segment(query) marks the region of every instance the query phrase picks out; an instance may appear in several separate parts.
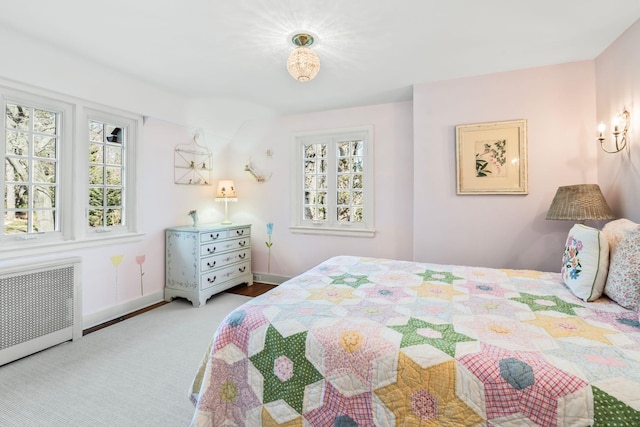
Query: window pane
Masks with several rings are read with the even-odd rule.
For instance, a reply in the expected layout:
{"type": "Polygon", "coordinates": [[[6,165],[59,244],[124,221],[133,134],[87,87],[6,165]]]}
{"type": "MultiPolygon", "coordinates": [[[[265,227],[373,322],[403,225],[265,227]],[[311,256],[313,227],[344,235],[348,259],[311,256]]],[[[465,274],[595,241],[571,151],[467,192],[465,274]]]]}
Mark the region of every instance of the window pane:
{"type": "Polygon", "coordinates": [[[320,205],[326,205],[327,203],[327,192],[318,192],[317,195],[317,204],[320,205]]]}
{"type": "Polygon", "coordinates": [[[313,144],[309,145],[305,145],[304,148],[304,157],[307,158],[312,158],[316,157],[316,146],[313,144]]]}
{"type": "Polygon", "coordinates": [[[55,206],[55,186],[33,186],[33,209],[54,208],[55,206]]]}
{"type": "Polygon", "coordinates": [[[115,143],[119,144],[123,142],[123,132],[121,128],[111,125],[105,124],[106,140],[111,143],[115,143]]]}
{"type": "Polygon", "coordinates": [[[317,177],[317,188],[323,190],[327,189],[327,177],[326,175],[322,175],[317,177]]]}
{"type": "Polygon", "coordinates": [[[361,175],[353,175],[353,188],[356,189],[362,189],[363,187],[363,176],[361,175]]]}
{"type": "Polygon", "coordinates": [[[100,227],[104,225],[103,216],[103,210],[99,209],[92,209],[90,210],[89,211],[89,225],[93,227],[100,227]]]}
{"type": "Polygon", "coordinates": [[[56,230],[55,225],[55,211],[51,210],[40,210],[38,211],[34,211],[33,226],[35,232],[48,232],[56,230]]]}
{"type": "Polygon", "coordinates": [[[352,221],[355,222],[363,222],[363,209],[362,207],[358,207],[353,209],[353,216],[352,221]]]}
{"type": "Polygon", "coordinates": [[[112,206],[116,207],[122,205],[122,191],[119,189],[107,189],[107,206],[112,206]]]}
{"type": "Polygon", "coordinates": [[[309,207],[305,207],[304,210],[304,219],[307,220],[314,220],[315,218],[314,212],[314,208],[309,207]]]}
{"type": "Polygon", "coordinates": [[[351,188],[350,183],[350,175],[339,175],[338,178],[338,182],[337,187],[340,189],[349,189],[351,188]]]}
{"type": "Polygon", "coordinates": [[[322,207],[319,207],[317,211],[317,220],[322,221],[328,220],[327,219],[327,217],[326,208],[322,207]]]}
{"type": "Polygon", "coordinates": [[[45,158],[56,158],[56,145],[57,139],[54,137],[34,136],[34,146],[35,156],[45,158]]]}
{"type": "Polygon", "coordinates": [[[89,162],[94,163],[102,163],[104,162],[103,151],[103,145],[101,144],[97,144],[91,143],[89,149],[89,162]]]}
{"type": "Polygon", "coordinates": [[[354,191],[352,194],[353,199],[352,200],[352,205],[357,206],[362,206],[363,204],[363,193],[359,191],[354,191]]]}
{"type": "Polygon", "coordinates": [[[319,162],[319,168],[318,172],[326,174],[327,172],[327,170],[328,164],[326,159],[321,159],[319,162]]]}
{"type": "Polygon", "coordinates": [[[12,155],[29,156],[29,141],[28,134],[23,132],[7,131],[6,134],[6,153],[12,155]]]}
{"type": "Polygon", "coordinates": [[[106,184],[109,185],[120,185],[122,182],[122,169],[118,167],[107,167],[106,170],[107,176],[107,180],[106,184]]]}
{"type": "Polygon", "coordinates": [[[120,225],[122,221],[122,213],[120,209],[111,209],[107,211],[107,226],[109,226],[120,225]]]}
{"type": "Polygon", "coordinates": [[[339,205],[348,205],[350,201],[350,192],[338,192],[337,203],[339,205]]]}
{"type": "Polygon", "coordinates": [[[89,124],[89,141],[92,142],[97,142],[102,143],[104,142],[103,135],[103,127],[102,123],[101,123],[90,121],[89,124]]]}
{"type": "Polygon", "coordinates": [[[5,163],[5,181],[22,182],[29,182],[29,174],[28,163],[26,159],[6,158],[5,163]]]}
{"type": "Polygon", "coordinates": [[[355,156],[361,157],[364,153],[363,148],[364,148],[364,144],[362,140],[357,140],[359,141],[353,141],[352,146],[352,155],[355,156]]]}
{"type": "Polygon", "coordinates": [[[29,130],[29,121],[30,109],[29,107],[12,104],[7,104],[6,110],[7,124],[7,128],[17,129],[22,130],[29,130]]]}
{"type": "Polygon", "coordinates": [[[121,165],[122,163],[122,147],[107,146],[107,156],[106,163],[116,165],[121,165]]]}
{"type": "Polygon", "coordinates": [[[27,232],[28,224],[27,220],[28,218],[28,213],[25,211],[17,211],[13,212],[8,212],[5,214],[4,229],[4,233],[8,235],[13,234],[19,234],[27,232]]]}
{"type": "Polygon", "coordinates": [[[304,188],[305,190],[310,189],[312,190],[316,188],[315,183],[316,185],[316,181],[315,176],[311,175],[305,175],[304,179],[305,181],[304,188]]]}
{"type": "Polygon", "coordinates": [[[337,152],[338,157],[344,157],[349,156],[350,151],[349,149],[350,143],[348,142],[342,142],[337,144],[338,154],[337,152]]]}
{"type": "Polygon", "coordinates": [[[315,205],[316,203],[316,193],[312,191],[311,192],[307,191],[306,193],[305,191],[305,199],[304,203],[307,205],[315,205]]]}
{"type": "Polygon", "coordinates": [[[39,133],[43,133],[53,135],[57,134],[57,127],[56,113],[38,109],[34,109],[34,131],[39,133]]]}
{"type": "Polygon", "coordinates": [[[316,169],[315,168],[316,164],[315,161],[311,160],[307,160],[305,163],[305,173],[315,173],[316,169]]]}
{"type": "Polygon", "coordinates": [[[90,206],[101,207],[103,206],[104,196],[104,189],[102,188],[95,188],[95,187],[89,189],[89,204],[90,206]]]}
{"type": "Polygon", "coordinates": [[[359,157],[355,157],[352,161],[352,172],[362,173],[363,171],[363,159],[359,157]]]}
{"type": "Polygon", "coordinates": [[[349,159],[345,159],[343,158],[338,160],[337,170],[339,174],[340,173],[348,172],[350,171],[349,166],[349,159]]]}
{"type": "Polygon", "coordinates": [[[94,185],[104,184],[104,179],[103,174],[104,168],[101,166],[90,166],[89,169],[89,184],[96,184],[94,185]]]}
{"type": "Polygon", "coordinates": [[[5,185],[5,208],[9,209],[22,208],[27,208],[29,200],[28,199],[28,186],[24,185],[5,185]]]}
{"type": "Polygon", "coordinates": [[[33,182],[38,183],[56,183],[56,164],[53,162],[47,161],[33,160],[33,182]]]}
{"type": "Polygon", "coordinates": [[[348,222],[350,221],[349,214],[350,212],[349,208],[340,207],[337,209],[338,221],[343,222],[348,222]]]}

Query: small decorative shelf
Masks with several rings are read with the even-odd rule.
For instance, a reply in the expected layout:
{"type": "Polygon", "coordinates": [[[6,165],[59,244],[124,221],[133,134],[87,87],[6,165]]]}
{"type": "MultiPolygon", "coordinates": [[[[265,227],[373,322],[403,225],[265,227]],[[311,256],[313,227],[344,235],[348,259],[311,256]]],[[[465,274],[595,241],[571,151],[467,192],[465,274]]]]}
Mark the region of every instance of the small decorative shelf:
{"type": "Polygon", "coordinates": [[[195,133],[191,143],[176,146],[174,152],[174,181],[176,184],[191,185],[211,185],[212,157],[211,151],[204,145],[199,144],[200,133],[195,133]]]}

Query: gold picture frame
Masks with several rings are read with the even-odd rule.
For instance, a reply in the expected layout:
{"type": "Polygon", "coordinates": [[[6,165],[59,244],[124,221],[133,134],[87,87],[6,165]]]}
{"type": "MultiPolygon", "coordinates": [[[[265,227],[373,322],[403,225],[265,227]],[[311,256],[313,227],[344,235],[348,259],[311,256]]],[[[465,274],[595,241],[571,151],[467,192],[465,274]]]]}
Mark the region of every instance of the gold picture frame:
{"type": "Polygon", "coordinates": [[[456,126],[456,155],[457,195],[476,194],[528,194],[527,181],[527,120],[512,120],[499,122],[460,125],[456,126]]]}

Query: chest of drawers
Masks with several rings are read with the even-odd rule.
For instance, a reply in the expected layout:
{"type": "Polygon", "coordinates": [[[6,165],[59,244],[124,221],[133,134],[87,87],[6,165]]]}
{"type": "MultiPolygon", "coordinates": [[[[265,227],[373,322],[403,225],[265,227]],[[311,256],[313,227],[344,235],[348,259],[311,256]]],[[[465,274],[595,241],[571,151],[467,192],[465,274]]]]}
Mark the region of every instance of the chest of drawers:
{"type": "Polygon", "coordinates": [[[252,284],[251,257],[250,224],[241,224],[223,225],[213,224],[194,227],[173,227],[165,230],[166,245],[165,272],[165,284],[164,297],[167,302],[176,297],[187,298],[196,308],[204,305],[211,296],[242,283],[252,284]]]}

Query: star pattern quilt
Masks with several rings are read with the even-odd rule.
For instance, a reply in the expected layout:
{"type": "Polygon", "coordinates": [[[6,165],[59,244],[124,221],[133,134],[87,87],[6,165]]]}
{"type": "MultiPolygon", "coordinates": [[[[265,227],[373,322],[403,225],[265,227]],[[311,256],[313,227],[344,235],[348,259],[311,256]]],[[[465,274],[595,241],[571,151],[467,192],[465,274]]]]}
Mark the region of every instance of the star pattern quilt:
{"type": "Polygon", "coordinates": [[[640,325],[637,314],[605,298],[589,303],[576,298],[563,283],[558,273],[482,268],[343,256],[332,258],[238,308],[227,316],[215,333],[189,394],[196,407],[192,426],[532,426],[640,426],[640,325]]]}

